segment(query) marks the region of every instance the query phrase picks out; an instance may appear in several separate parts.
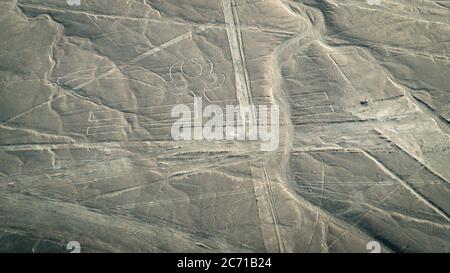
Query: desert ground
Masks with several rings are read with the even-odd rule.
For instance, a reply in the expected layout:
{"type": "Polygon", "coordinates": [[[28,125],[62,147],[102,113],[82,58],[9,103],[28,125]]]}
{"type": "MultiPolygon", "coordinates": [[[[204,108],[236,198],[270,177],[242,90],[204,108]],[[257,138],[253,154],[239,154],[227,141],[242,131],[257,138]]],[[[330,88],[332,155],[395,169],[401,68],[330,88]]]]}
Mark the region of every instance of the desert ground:
{"type": "Polygon", "coordinates": [[[81,0],[0,0],[0,252],[69,252],[68,242],[78,242],[84,252],[370,252],[370,242],[379,244],[381,252],[450,252],[450,2],[434,0],[81,0]],[[202,98],[203,104],[228,105],[279,105],[279,146],[273,151],[260,151],[260,140],[174,140],[170,132],[174,121],[170,111],[176,104],[192,105],[193,98],[202,98]]]}

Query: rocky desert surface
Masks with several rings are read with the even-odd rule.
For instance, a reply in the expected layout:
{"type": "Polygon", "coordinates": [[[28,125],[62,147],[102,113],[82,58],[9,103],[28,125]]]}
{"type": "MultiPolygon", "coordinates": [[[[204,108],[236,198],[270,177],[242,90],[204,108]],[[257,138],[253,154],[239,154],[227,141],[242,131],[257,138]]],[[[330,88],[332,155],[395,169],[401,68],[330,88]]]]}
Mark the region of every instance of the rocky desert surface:
{"type": "Polygon", "coordinates": [[[19,0],[0,0],[0,252],[67,252],[68,242],[78,242],[83,252],[369,252],[368,244],[375,241],[383,252],[450,252],[450,2],[435,0],[19,0]],[[174,140],[170,133],[174,120],[171,111],[175,105],[191,105],[195,98],[201,98],[204,105],[279,105],[279,146],[274,151],[261,151],[259,140],[174,140]]]}

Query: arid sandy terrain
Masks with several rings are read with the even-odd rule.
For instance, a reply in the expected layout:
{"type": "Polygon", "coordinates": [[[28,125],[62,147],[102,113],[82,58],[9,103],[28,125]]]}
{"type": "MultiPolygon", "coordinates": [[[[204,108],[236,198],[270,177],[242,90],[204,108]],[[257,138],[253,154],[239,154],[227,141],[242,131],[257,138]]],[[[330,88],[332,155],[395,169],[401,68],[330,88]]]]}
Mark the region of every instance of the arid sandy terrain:
{"type": "Polygon", "coordinates": [[[368,242],[378,242],[382,252],[450,252],[450,1],[426,0],[80,0],[80,6],[64,0],[0,0],[0,252],[68,252],[66,245],[72,241],[79,242],[82,252],[369,252],[368,242]],[[259,140],[175,141],[170,134],[174,119],[170,110],[177,104],[193,104],[193,98],[202,98],[204,104],[229,105],[278,105],[280,110],[279,125],[279,147],[274,151],[261,151],[259,140]]]}

